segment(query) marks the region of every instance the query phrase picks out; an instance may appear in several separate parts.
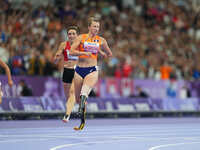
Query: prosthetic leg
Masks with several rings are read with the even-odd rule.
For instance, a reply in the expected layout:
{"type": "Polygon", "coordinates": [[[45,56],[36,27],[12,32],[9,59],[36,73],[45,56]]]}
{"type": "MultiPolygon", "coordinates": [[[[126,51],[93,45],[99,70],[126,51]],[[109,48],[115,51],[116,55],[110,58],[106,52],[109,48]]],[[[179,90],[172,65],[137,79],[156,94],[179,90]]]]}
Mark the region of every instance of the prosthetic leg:
{"type": "Polygon", "coordinates": [[[78,112],[81,120],[81,123],[79,127],[74,127],[74,130],[81,130],[83,129],[85,125],[86,115],[86,105],[88,96],[91,90],[91,88],[89,86],[85,85],[82,87],[82,89],[80,97],[80,101],[79,108],[78,112]]]}
{"type": "Polygon", "coordinates": [[[81,120],[81,123],[79,127],[74,127],[74,130],[82,130],[83,129],[85,125],[86,113],[86,103],[87,97],[83,95],[81,95],[80,98],[81,102],[80,103],[78,112],[81,120]]]}

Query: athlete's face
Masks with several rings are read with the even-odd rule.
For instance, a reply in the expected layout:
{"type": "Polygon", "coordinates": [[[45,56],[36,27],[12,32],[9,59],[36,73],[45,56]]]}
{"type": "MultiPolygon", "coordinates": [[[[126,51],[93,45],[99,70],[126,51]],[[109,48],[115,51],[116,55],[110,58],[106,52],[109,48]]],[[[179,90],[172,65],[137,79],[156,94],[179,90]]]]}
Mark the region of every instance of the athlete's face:
{"type": "Polygon", "coordinates": [[[68,37],[69,41],[74,41],[77,36],[77,34],[76,30],[72,29],[71,28],[68,32],[68,37]]]}
{"type": "Polygon", "coordinates": [[[93,21],[89,27],[89,31],[93,34],[96,34],[94,35],[98,34],[100,26],[100,23],[98,22],[93,21]]]}

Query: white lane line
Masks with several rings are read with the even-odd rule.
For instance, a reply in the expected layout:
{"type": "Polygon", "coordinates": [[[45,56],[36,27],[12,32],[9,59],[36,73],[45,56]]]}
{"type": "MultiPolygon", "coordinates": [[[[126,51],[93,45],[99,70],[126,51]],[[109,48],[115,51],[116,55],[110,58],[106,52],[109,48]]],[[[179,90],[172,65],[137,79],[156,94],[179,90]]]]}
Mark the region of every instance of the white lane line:
{"type": "MultiPolygon", "coordinates": [[[[23,134],[12,134],[8,135],[4,134],[5,135],[0,135],[0,138],[4,138],[21,137],[49,137],[72,138],[77,138],[75,137],[82,138],[95,138],[93,137],[95,136],[90,136],[95,134],[97,136],[94,137],[112,137],[110,136],[116,135],[112,133],[106,134],[101,133],[101,134],[96,132],[92,133],[81,133],[75,134],[78,132],[74,132],[74,134],[56,134],[23,134]]],[[[121,134],[117,132],[116,133],[117,135],[121,137],[125,136],[126,137],[148,137],[165,136],[171,136],[180,137],[189,136],[193,138],[195,136],[196,138],[200,137],[200,133],[198,131],[187,133],[189,134],[181,132],[183,133],[179,134],[181,133],[169,133],[169,130],[168,133],[153,133],[155,134],[147,133],[147,134],[142,132],[138,134],[136,134],[133,132],[128,132],[128,134],[124,132],[123,133],[125,134],[121,134]]],[[[162,138],[166,138],[164,137],[159,137],[162,138]]]]}
{"type": "Polygon", "coordinates": [[[195,144],[199,144],[200,142],[191,142],[187,143],[180,143],[170,144],[160,145],[149,148],[148,150],[157,150],[161,148],[172,147],[182,145],[186,145],[195,144]]]}
{"type": "MultiPolygon", "coordinates": [[[[111,131],[111,129],[107,131],[95,130],[97,131],[85,130],[80,132],[70,131],[69,133],[69,130],[63,130],[67,132],[65,133],[62,131],[63,134],[66,134],[74,136],[75,135],[91,135],[96,134],[94,135],[101,134],[112,134],[116,133],[117,134],[124,133],[128,132],[129,134],[133,134],[135,135],[145,133],[151,134],[151,135],[148,136],[154,135],[152,136],[157,135],[158,135],[157,133],[159,133],[159,135],[165,134],[168,133],[170,133],[170,135],[185,134],[193,134],[197,135],[199,134],[200,136],[200,133],[198,129],[189,130],[187,131],[189,132],[184,132],[188,130],[185,129],[186,130],[164,130],[164,129],[159,131],[157,130],[146,131],[142,129],[140,131],[133,129],[131,130],[133,131],[120,130],[116,130],[112,129],[111,131]],[[154,133],[152,134],[150,133],[154,133]]],[[[54,134],[53,133],[61,134],[60,133],[62,132],[57,131],[53,132],[55,131],[47,131],[43,130],[43,131],[34,132],[30,131],[32,132],[27,132],[21,131],[20,134],[22,133],[27,134],[31,134],[33,135],[39,132],[40,134],[41,132],[45,134],[46,132],[54,134]]],[[[5,132],[4,131],[4,136],[5,134],[9,135],[11,133],[5,132]]],[[[16,135],[19,132],[15,132],[16,135]]],[[[0,136],[2,136],[1,134],[0,136]]]]}
{"type": "Polygon", "coordinates": [[[14,140],[8,140],[0,141],[0,143],[6,143],[17,142],[21,142],[34,141],[45,141],[50,139],[21,139],[17,140],[13,139],[14,140]]]}
{"type": "MultiPolygon", "coordinates": [[[[102,129],[102,125],[101,127],[92,127],[88,126],[85,131],[112,131],[116,129],[123,129],[122,131],[126,130],[133,129],[136,131],[140,129],[149,131],[155,130],[156,131],[164,130],[166,126],[162,128],[158,127],[154,128],[153,127],[149,127],[147,128],[142,126],[138,127],[134,126],[135,125],[129,126],[123,125],[125,126],[108,126],[102,129]]],[[[8,131],[13,132],[14,129],[16,131],[21,130],[19,131],[24,130],[28,130],[29,132],[29,130],[41,132],[37,130],[47,130],[47,132],[49,132],[48,130],[51,130],[55,132],[58,132],[58,130],[62,130],[63,133],[63,130],[69,129],[73,131],[73,126],[66,126],[68,127],[64,127],[48,128],[49,127],[45,128],[16,128],[12,129],[14,128],[8,129],[10,128],[4,129],[0,129],[0,131],[6,132],[8,131]]],[[[180,130],[178,131],[187,130],[195,130],[194,128],[188,127],[179,127],[181,128],[177,127],[176,128],[170,127],[172,128],[168,127],[167,128],[167,129],[172,130],[180,130]]],[[[200,129],[196,129],[199,130],[200,130],[200,129]]]]}
{"type": "MultiPolygon", "coordinates": [[[[113,137],[113,134],[105,135],[99,135],[99,137],[96,133],[96,136],[90,136],[94,134],[73,135],[62,135],[56,134],[58,135],[50,134],[39,134],[29,135],[23,134],[25,135],[4,135],[0,136],[0,138],[12,138],[12,137],[16,138],[35,137],[47,137],[52,138],[50,137],[55,138],[53,137],[60,138],[81,138],[79,139],[84,138],[84,139],[87,138],[104,138],[109,137],[107,138],[113,137]]],[[[150,137],[150,138],[154,137],[155,138],[165,138],[170,136],[172,137],[171,138],[180,138],[187,136],[189,138],[200,138],[200,135],[195,136],[196,134],[196,133],[193,135],[189,135],[189,136],[185,134],[183,136],[179,135],[177,137],[177,134],[133,134],[129,133],[127,134],[117,134],[118,136],[116,137],[121,137],[130,138],[134,137],[135,139],[135,137],[140,138],[150,137]],[[164,136],[162,137],[155,137],[157,136],[164,136]],[[172,136],[176,136],[174,137],[173,137],[172,136]]]]}
{"type": "MultiPolygon", "coordinates": [[[[144,137],[140,136],[142,137],[132,136],[127,135],[112,137],[114,136],[94,136],[96,137],[92,136],[93,137],[89,136],[80,137],[72,136],[67,136],[51,135],[44,135],[30,136],[32,135],[25,136],[27,135],[23,136],[13,135],[15,136],[11,136],[10,138],[36,138],[36,137],[41,138],[66,138],[81,139],[89,139],[100,138],[119,139],[155,139],[153,140],[157,139],[161,139],[165,140],[172,139],[181,139],[194,140],[199,138],[195,137],[172,137],[168,138],[162,137],[144,137]]],[[[9,138],[5,136],[4,138],[9,138]]]]}
{"type": "Polygon", "coordinates": [[[152,141],[157,140],[189,140],[193,141],[198,140],[199,142],[200,138],[200,137],[148,137],[150,138],[146,137],[137,137],[131,136],[133,137],[129,136],[126,136],[128,137],[122,136],[124,137],[108,137],[111,139],[131,139],[146,140],[154,140],[152,141]]]}
{"type": "MultiPolygon", "coordinates": [[[[128,139],[124,140],[120,139],[122,137],[112,137],[110,138],[115,140],[100,141],[88,142],[75,143],[71,144],[69,144],[59,145],[51,148],[48,150],[56,150],[68,147],[83,145],[92,144],[110,143],[121,142],[125,142],[139,140],[154,140],[151,138],[144,138],[140,139],[137,137],[132,137],[132,139],[128,139]]],[[[200,142],[192,142],[188,143],[182,143],[172,144],[162,145],[150,148],[149,150],[155,150],[159,148],[164,147],[179,145],[188,144],[193,144],[200,143],[200,142]]],[[[170,138],[163,138],[166,140],[172,139],[170,138]]],[[[183,138],[185,138],[184,136],[183,138]]]]}
{"type": "MultiPolygon", "coordinates": [[[[200,138],[199,136],[199,138],[195,137],[177,137],[171,138],[173,137],[167,138],[163,138],[157,137],[159,138],[153,137],[154,138],[150,137],[149,138],[147,137],[138,137],[125,135],[123,136],[104,136],[88,137],[82,137],[68,136],[64,136],[48,135],[40,135],[34,136],[28,135],[23,136],[13,135],[12,137],[18,138],[35,138],[37,137],[41,139],[42,138],[51,138],[47,140],[60,139],[65,139],[69,138],[78,139],[100,139],[98,140],[107,139],[120,140],[124,139],[129,140],[127,139],[138,140],[136,141],[140,140],[151,141],[155,141],[159,139],[160,140],[187,140],[194,141],[198,140],[199,142],[200,138]]],[[[24,141],[21,139],[19,140],[17,141],[24,141]]],[[[27,141],[31,140],[32,141],[31,139],[27,140],[27,139],[25,140],[27,141]]],[[[13,139],[14,142],[16,140],[14,139],[13,139]]],[[[12,142],[12,140],[11,140],[7,140],[10,141],[12,142]]],[[[36,139],[32,139],[34,140],[36,139]]]]}
{"type": "MultiPolygon", "coordinates": [[[[21,131],[20,133],[16,132],[13,133],[18,134],[20,134],[19,135],[23,133],[24,134],[29,134],[34,135],[40,133],[46,134],[47,132],[54,135],[61,135],[66,136],[64,135],[70,136],[74,136],[79,135],[77,136],[95,135],[116,135],[114,134],[123,135],[127,135],[127,133],[131,135],[138,136],[171,136],[175,136],[180,135],[178,136],[185,135],[193,135],[200,136],[200,134],[199,130],[188,130],[190,132],[185,132],[186,130],[178,131],[178,132],[174,130],[164,130],[164,129],[161,131],[156,130],[154,131],[145,131],[141,129],[141,131],[140,131],[133,129],[129,131],[125,131],[123,130],[119,132],[119,130],[115,131],[117,130],[111,129],[108,131],[86,131],[88,130],[79,132],[72,131],[66,130],[66,132],[61,131],[63,132],[62,133],[58,131],[54,132],[50,131],[45,131],[44,133],[44,130],[39,132],[28,132],[21,131]]],[[[5,133],[2,135],[1,133],[0,137],[4,137],[5,135],[9,136],[12,133],[5,133]]]]}
{"type": "MultiPolygon", "coordinates": [[[[97,138],[102,139],[100,138],[106,139],[104,138],[115,139],[147,139],[145,140],[150,139],[154,139],[152,140],[161,139],[167,140],[170,139],[182,139],[189,138],[187,137],[172,137],[168,138],[162,137],[147,137],[139,136],[141,137],[135,136],[126,135],[118,136],[114,137],[113,135],[111,136],[83,136],[81,137],[73,136],[51,135],[44,135],[40,134],[42,135],[19,135],[5,136],[2,138],[37,138],[35,137],[42,138],[66,138],[81,139],[92,139],[96,138],[97,140],[97,138]]],[[[192,138],[196,138],[197,140],[197,137],[193,137],[189,137],[192,140],[194,139],[192,138]]]]}
{"type": "Polygon", "coordinates": [[[106,140],[108,141],[100,141],[88,142],[84,142],[69,144],[59,145],[51,148],[48,150],[57,150],[63,148],[69,147],[82,145],[93,144],[99,144],[104,143],[102,144],[109,143],[121,142],[134,141],[132,140],[108,140],[110,141],[106,140]]]}
{"type": "MultiPolygon", "coordinates": [[[[103,143],[101,144],[109,143],[122,142],[135,141],[133,140],[111,140],[109,141],[102,141],[86,142],[77,143],[69,144],[59,145],[51,148],[48,150],[56,150],[68,147],[83,145],[92,144],[99,144],[103,143]]],[[[164,147],[174,146],[188,144],[193,144],[200,143],[200,142],[192,142],[188,143],[182,143],[172,144],[162,145],[150,148],[149,150],[155,150],[159,148],[164,147]]]]}

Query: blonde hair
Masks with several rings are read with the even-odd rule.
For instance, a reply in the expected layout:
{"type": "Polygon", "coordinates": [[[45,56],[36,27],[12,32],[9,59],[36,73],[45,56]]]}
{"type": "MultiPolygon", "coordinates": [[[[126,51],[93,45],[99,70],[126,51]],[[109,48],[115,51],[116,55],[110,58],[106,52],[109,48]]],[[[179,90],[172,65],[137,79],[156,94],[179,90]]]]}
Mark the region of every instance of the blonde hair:
{"type": "Polygon", "coordinates": [[[93,22],[100,22],[100,19],[96,17],[89,17],[88,20],[88,25],[89,27],[92,23],[93,22]]]}

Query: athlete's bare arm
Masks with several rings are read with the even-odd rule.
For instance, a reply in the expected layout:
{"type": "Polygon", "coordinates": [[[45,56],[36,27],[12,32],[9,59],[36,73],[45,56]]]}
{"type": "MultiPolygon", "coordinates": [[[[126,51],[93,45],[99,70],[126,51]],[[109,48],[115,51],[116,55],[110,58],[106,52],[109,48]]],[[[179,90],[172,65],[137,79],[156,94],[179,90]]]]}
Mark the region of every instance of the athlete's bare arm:
{"type": "Polygon", "coordinates": [[[91,52],[82,52],[78,50],[77,49],[80,44],[81,44],[82,36],[83,35],[79,35],[75,40],[72,45],[71,47],[71,51],[68,53],[71,55],[77,56],[84,55],[90,56],[91,54],[91,52]]]}
{"type": "Polygon", "coordinates": [[[108,56],[111,57],[112,57],[112,52],[109,47],[106,40],[105,39],[101,37],[102,42],[102,46],[103,50],[105,50],[106,51],[108,56]]]}
{"type": "Polygon", "coordinates": [[[103,57],[107,58],[107,54],[103,51],[100,49],[98,50],[100,51],[98,51],[100,55],[104,56],[103,57]]]}
{"type": "Polygon", "coordinates": [[[64,49],[66,45],[66,42],[62,42],[59,46],[59,47],[54,57],[54,62],[58,62],[62,57],[62,54],[64,49]]]}
{"type": "Polygon", "coordinates": [[[7,64],[5,63],[0,59],[0,66],[4,68],[6,72],[6,74],[8,78],[8,83],[10,87],[11,85],[12,87],[13,83],[10,70],[7,64]]]}

